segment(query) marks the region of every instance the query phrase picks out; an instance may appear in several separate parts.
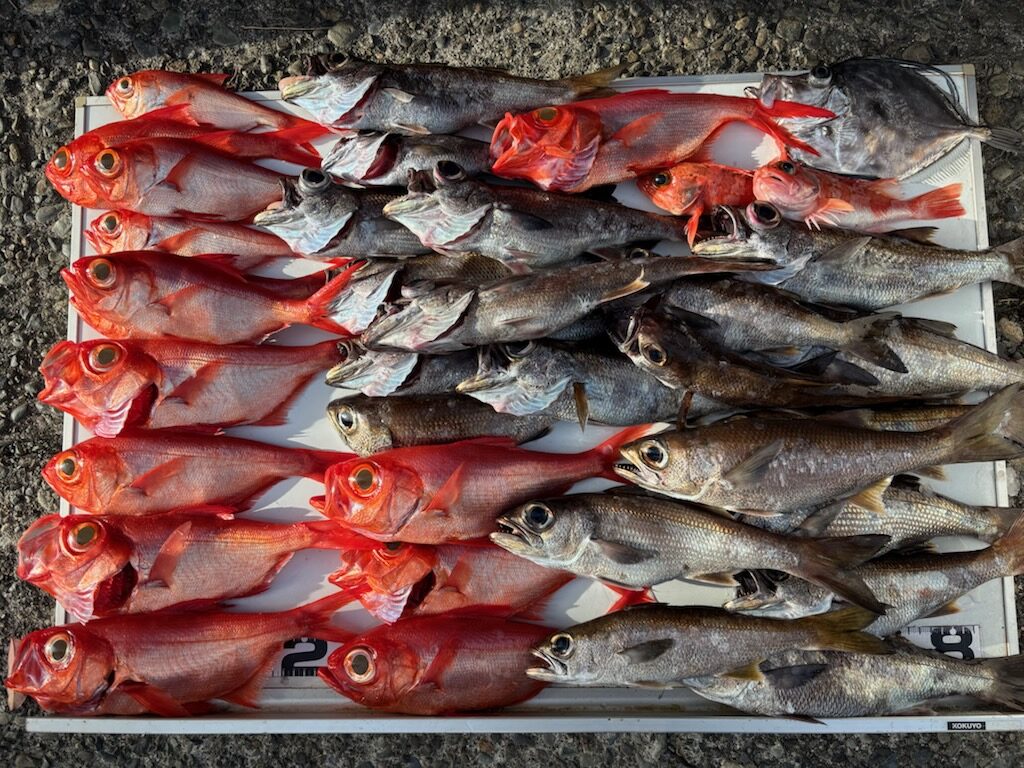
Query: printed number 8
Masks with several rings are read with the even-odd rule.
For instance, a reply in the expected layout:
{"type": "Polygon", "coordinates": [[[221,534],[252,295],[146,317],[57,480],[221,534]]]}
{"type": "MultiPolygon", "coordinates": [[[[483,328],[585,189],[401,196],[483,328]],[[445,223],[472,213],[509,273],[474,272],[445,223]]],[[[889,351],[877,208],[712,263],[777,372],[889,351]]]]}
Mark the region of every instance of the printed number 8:
{"type": "Polygon", "coordinates": [[[970,646],[974,637],[971,631],[965,627],[957,628],[948,627],[946,628],[933,628],[931,634],[931,641],[934,648],[939,651],[945,653],[960,653],[963,660],[973,660],[975,656],[970,646]],[[950,631],[954,634],[946,634],[950,631]]]}

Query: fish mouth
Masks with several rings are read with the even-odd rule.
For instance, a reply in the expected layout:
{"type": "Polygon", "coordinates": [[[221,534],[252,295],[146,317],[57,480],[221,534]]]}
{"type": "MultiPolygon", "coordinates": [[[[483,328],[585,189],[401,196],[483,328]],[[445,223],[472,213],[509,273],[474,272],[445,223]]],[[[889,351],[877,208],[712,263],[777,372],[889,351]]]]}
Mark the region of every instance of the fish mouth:
{"type": "Polygon", "coordinates": [[[306,95],[316,88],[316,77],[309,75],[298,75],[285,77],[279,81],[279,91],[283,100],[289,100],[299,98],[306,95]]]}
{"type": "Polygon", "coordinates": [[[722,606],[727,610],[738,612],[744,612],[756,610],[765,610],[779,605],[781,601],[777,597],[774,583],[764,574],[758,571],[744,570],[733,575],[737,583],[736,596],[722,606]]]}
{"type": "Polygon", "coordinates": [[[323,171],[350,184],[356,184],[379,177],[393,168],[397,155],[397,146],[388,133],[361,133],[351,137],[343,138],[336,143],[321,165],[323,171]]]}
{"type": "Polygon", "coordinates": [[[533,679],[548,682],[558,682],[566,680],[569,676],[568,668],[567,664],[545,652],[542,648],[531,649],[531,654],[545,664],[546,666],[531,667],[525,670],[526,674],[533,679]]]}
{"type": "Polygon", "coordinates": [[[283,101],[292,102],[314,115],[319,122],[325,125],[333,125],[343,122],[367,97],[377,80],[377,76],[372,74],[357,81],[352,77],[352,73],[342,74],[332,71],[323,74],[290,76],[282,79],[279,83],[279,88],[283,101]]]}
{"type": "Polygon", "coordinates": [[[716,237],[705,238],[695,243],[692,250],[694,255],[703,258],[734,259],[751,259],[757,257],[757,251],[748,243],[748,234],[745,223],[741,221],[740,215],[734,208],[727,206],[717,206],[712,216],[715,229],[724,233],[716,237]]]}
{"type": "Polygon", "coordinates": [[[780,76],[771,74],[767,74],[763,76],[760,87],[751,86],[745,89],[745,93],[749,96],[757,99],[765,109],[769,109],[773,107],[778,96],[778,92],[781,82],[780,76]]]}
{"type": "Polygon", "coordinates": [[[525,528],[512,516],[503,515],[496,520],[498,531],[489,534],[489,539],[496,545],[508,551],[518,555],[528,553],[542,552],[543,546],[543,541],[541,537],[525,528]]]}

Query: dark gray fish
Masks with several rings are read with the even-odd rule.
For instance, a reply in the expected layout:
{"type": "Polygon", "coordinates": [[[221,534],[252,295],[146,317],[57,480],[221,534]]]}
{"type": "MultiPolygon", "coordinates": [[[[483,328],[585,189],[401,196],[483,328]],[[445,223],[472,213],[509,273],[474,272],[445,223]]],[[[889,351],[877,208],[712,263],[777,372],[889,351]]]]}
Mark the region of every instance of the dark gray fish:
{"type": "Polygon", "coordinates": [[[279,84],[282,98],[308,111],[322,124],[338,128],[394,132],[408,134],[452,134],[476,124],[496,122],[507,112],[518,113],[540,106],[570,102],[604,88],[622,72],[621,66],[559,80],[541,80],[515,76],[497,69],[452,67],[440,64],[379,64],[348,57],[336,62],[324,57],[312,60],[309,75],[283,78],[279,84]]]}
{"type": "Polygon", "coordinates": [[[741,680],[726,676],[707,677],[685,681],[695,692],[706,698],[751,714],[786,717],[827,718],[885,716],[923,708],[930,710],[944,699],[966,696],[976,700],[1016,710],[1024,710],[1024,655],[996,658],[964,660],[900,643],[893,654],[875,655],[828,652],[787,652],[770,658],[760,664],[761,679],[741,680]]]}
{"type": "Polygon", "coordinates": [[[847,306],[862,310],[876,310],[955,290],[992,279],[1024,287],[1024,237],[984,251],[949,249],[894,237],[859,235],[838,230],[810,231],[784,221],[775,208],[765,202],[755,202],[742,211],[723,208],[717,219],[727,234],[697,242],[693,249],[694,255],[713,258],[762,259],[774,261],[779,269],[744,275],[740,279],[777,286],[809,302],[847,306]]]}
{"type": "Polygon", "coordinates": [[[254,223],[265,228],[285,241],[293,251],[313,259],[332,259],[342,257],[402,257],[429,252],[411,232],[383,215],[384,206],[398,196],[375,192],[361,192],[333,183],[328,175],[314,169],[304,169],[297,179],[282,179],[283,197],[254,218],[254,223]]]}
{"type": "Polygon", "coordinates": [[[474,253],[447,254],[430,253],[399,260],[375,260],[364,265],[359,271],[360,276],[394,271],[396,275],[395,283],[401,286],[401,295],[411,299],[425,288],[430,289],[439,285],[453,283],[476,285],[488,284],[510,276],[512,272],[499,262],[474,253]]]}
{"type": "Polygon", "coordinates": [[[454,393],[457,385],[477,370],[477,356],[474,350],[443,356],[422,355],[412,352],[369,350],[355,340],[339,341],[339,347],[346,357],[326,373],[326,383],[332,386],[358,392],[373,397],[445,394],[454,393]]]}
{"type": "Polygon", "coordinates": [[[566,263],[584,252],[623,248],[633,243],[665,240],[685,240],[685,220],[630,208],[617,204],[523,187],[490,185],[467,177],[462,168],[451,162],[441,162],[427,170],[417,172],[410,178],[408,195],[391,202],[385,207],[385,214],[414,232],[424,246],[443,252],[474,251],[501,261],[518,273],[566,263]]]}
{"type": "Polygon", "coordinates": [[[410,171],[433,168],[438,163],[444,161],[457,163],[467,174],[474,176],[489,170],[489,143],[451,135],[405,136],[386,133],[363,132],[352,136],[343,137],[334,145],[321,164],[322,170],[346,185],[356,187],[401,186],[407,185],[410,171]]]}
{"type": "Polygon", "coordinates": [[[422,396],[384,397],[378,398],[359,396],[337,399],[328,404],[328,413],[332,424],[351,450],[362,456],[368,456],[382,451],[418,445],[439,444],[480,437],[506,437],[521,443],[538,437],[548,431],[555,418],[542,413],[521,417],[498,413],[486,405],[461,395],[426,395],[422,396]]]}
{"type": "Polygon", "coordinates": [[[817,151],[817,155],[798,149],[791,150],[792,157],[809,165],[833,172],[887,178],[904,178],[930,165],[966,139],[977,139],[999,149],[1016,153],[1024,150],[1024,138],[1018,131],[976,124],[965,114],[950,76],[939,69],[916,62],[883,58],[853,58],[828,66],[820,63],[808,72],[796,75],[764,75],[760,88],[749,89],[769,109],[778,99],[826,108],[837,116],[827,119],[781,119],[777,121],[817,151]],[[940,78],[938,86],[928,76],[940,78]]]}

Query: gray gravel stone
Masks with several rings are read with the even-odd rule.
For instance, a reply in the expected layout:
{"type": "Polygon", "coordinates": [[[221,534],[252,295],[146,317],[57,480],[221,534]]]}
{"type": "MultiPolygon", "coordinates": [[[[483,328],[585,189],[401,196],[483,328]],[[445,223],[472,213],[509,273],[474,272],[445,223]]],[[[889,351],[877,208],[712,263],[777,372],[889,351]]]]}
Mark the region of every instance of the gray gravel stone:
{"type": "Polygon", "coordinates": [[[336,48],[341,50],[346,49],[353,38],[355,34],[355,29],[352,24],[345,21],[338,21],[327,33],[327,38],[336,48]]]}
{"type": "Polygon", "coordinates": [[[211,39],[214,44],[221,46],[234,46],[240,43],[241,39],[237,32],[231,28],[223,26],[217,26],[212,30],[211,39]]]}
{"type": "Polygon", "coordinates": [[[782,19],[776,27],[776,34],[781,38],[789,42],[795,42],[800,40],[804,27],[804,22],[797,19],[782,19]]]}

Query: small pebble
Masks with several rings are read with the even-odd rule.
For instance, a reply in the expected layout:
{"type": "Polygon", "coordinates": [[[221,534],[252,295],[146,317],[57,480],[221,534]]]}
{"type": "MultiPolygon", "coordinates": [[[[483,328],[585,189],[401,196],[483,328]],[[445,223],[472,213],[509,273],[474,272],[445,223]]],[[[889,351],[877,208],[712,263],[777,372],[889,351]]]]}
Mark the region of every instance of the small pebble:
{"type": "Polygon", "coordinates": [[[240,43],[241,39],[235,31],[226,27],[218,27],[212,32],[211,39],[214,43],[220,46],[233,46],[240,43]]]}
{"type": "Polygon", "coordinates": [[[181,27],[182,20],[180,11],[176,9],[172,9],[165,14],[161,23],[161,30],[166,34],[173,34],[179,31],[181,27]]]}
{"type": "Polygon", "coordinates": [[[91,95],[96,96],[102,95],[104,91],[103,83],[98,73],[94,71],[89,71],[87,78],[88,84],[91,95]]]}
{"type": "Polygon", "coordinates": [[[1019,322],[1007,317],[1003,317],[998,322],[998,329],[1010,345],[1018,345],[1024,342],[1024,330],[1019,322]]]}
{"type": "Polygon", "coordinates": [[[916,42],[903,49],[902,54],[902,58],[913,61],[925,63],[931,62],[932,58],[930,48],[925,44],[920,42],[916,42]]]}
{"type": "Polygon", "coordinates": [[[349,23],[345,21],[338,21],[327,33],[327,39],[338,49],[346,49],[353,37],[355,31],[353,26],[349,23]]]}
{"type": "Polygon", "coordinates": [[[781,38],[789,42],[795,42],[800,39],[804,29],[804,24],[800,20],[794,19],[783,19],[776,25],[776,34],[781,38]]]}

